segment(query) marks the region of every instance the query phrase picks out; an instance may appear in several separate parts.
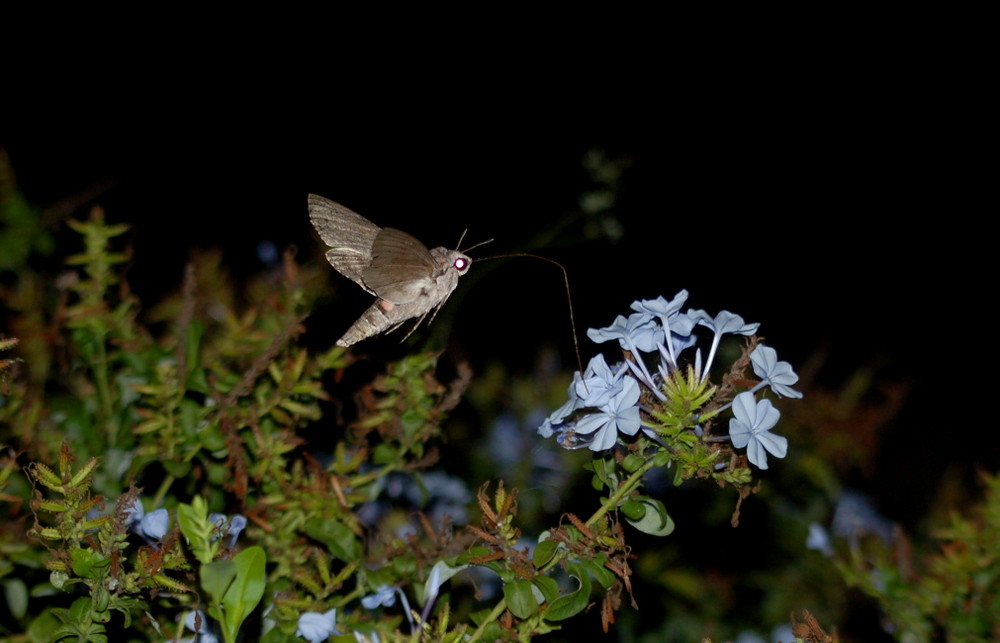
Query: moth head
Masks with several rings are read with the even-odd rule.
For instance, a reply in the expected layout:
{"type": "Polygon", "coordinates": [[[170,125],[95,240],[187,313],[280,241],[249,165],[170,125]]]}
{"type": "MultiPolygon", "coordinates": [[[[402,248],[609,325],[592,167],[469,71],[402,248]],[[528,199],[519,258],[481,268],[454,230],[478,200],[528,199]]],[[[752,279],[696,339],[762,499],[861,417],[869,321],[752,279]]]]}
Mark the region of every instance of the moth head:
{"type": "MultiPolygon", "coordinates": [[[[493,241],[493,239],[489,239],[475,244],[463,250],[457,250],[452,251],[452,267],[457,271],[459,275],[464,275],[468,270],[471,264],[471,259],[466,253],[476,248],[493,241]]],[[[459,246],[466,233],[466,231],[463,231],[459,241],[459,246]]]]}
{"type": "Polygon", "coordinates": [[[467,255],[455,250],[452,262],[452,266],[460,275],[464,275],[468,270],[471,264],[471,260],[467,255]]]}

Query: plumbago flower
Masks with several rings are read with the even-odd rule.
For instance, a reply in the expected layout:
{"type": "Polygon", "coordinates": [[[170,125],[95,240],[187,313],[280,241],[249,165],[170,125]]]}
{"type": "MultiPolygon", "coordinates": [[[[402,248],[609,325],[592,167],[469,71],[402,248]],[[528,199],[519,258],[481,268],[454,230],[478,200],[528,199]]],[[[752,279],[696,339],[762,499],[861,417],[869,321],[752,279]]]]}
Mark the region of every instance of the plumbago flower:
{"type": "Polygon", "coordinates": [[[230,549],[234,548],[238,538],[247,525],[247,521],[246,517],[240,514],[235,514],[230,518],[223,514],[217,513],[209,514],[209,521],[215,526],[216,530],[212,537],[213,541],[224,535],[229,535],[228,546],[230,549]]]}
{"type": "MultiPolygon", "coordinates": [[[[561,447],[572,450],[586,447],[596,452],[627,446],[630,454],[659,454],[646,460],[649,468],[655,460],[660,466],[679,460],[678,479],[698,475],[730,476],[726,480],[748,482],[748,474],[735,474],[723,463],[718,442],[730,441],[735,449],[746,449],[749,462],[761,469],[767,469],[767,454],[784,458],[788,440],[771,432],[781,414],[768,400],[756,401],[755,394],[768,387],[779,397],[801,398],[801,394],[790,387],[799,380],[789,363],[778,360],[774,349],[748,339],[751,366],[761,382],[729,399],[715,399],[719,388],[711,382],[712,367],[721,341],[727,335],[754,336],[760,326],[726,310],[713,316],[702,310],[682,310],[689,294],[683,289],[670,301],[663,297],[633,302],[631,316],[618,316],[610,327],[588,330],[588,337],[596,343],[617,341],[626,359],[610,365],[601,354],[592,359],[583,374],[576,372],[568,390],[568,401],[544,420],[537,432],[545,438],[554,437],[561,447]],[[731,408],[733,415],[727,435],[711,435],[711,420],[731,408]],[[710,329],[705,360],[697,332],[700,327],[710,329]]],[[[746,381],[744,373],[731,373],[732,381],[746,381]]]]}
{"type": "Polygon", "coordinates": [[[778,361],[776,351],[772,348],[761,345],[751,353],[750,357],[754,372],[763,380],[759,386],[766,384],[780,397],[801,398],[803,394],[790,388],[799,379],[789,363],[784,361],[778,361]]]}
{"type": "Polygon", "coordinates": [[[126,528],[139,535],[150,544],[162,539],[169,529],[169,515],[167,509],[163,508],[157,509],[147,514],[144,511],[144,507],[137,497],[133,502],[124,508],[126,528]]]}
{"type": "Polygon", "coordinates": [[[596,451],[609,449],[616,443],[618,434],[635,435],[641,425],[640,409],[637,405],[640,397],[640,388],[636,379],[628,378],[622,381],[621,388],[610,397],[607,402],[599,406],[598,412],[585,415],[576,424],[575,432],[579,435],[592,435],[589,448],[596,451]]]}
{"type": "Polygon", "coordinates": [[[787,438],[769,433],[781,416],[768,399],[755,402],[752,392],[744,392],[737,395],[732,406],[734,415],[729,424],[729,432],[734,448],[747,448],[747,456],[750,462],[761,469],[768,469],[766,451],[779,458],[783,458],[787,451],[787,438]]]}
{"type": "Polygon", "coordinates": [[[196,633],[196,639],[197,643],[219,643],[222,637],[219,631],[218,624],[210,619],[202,610],[195,610],[188,613],[185,618],[185,624],[186,628],[196,633]]]}
{"type": "Polygon", "coordinates": [[[328,640],[332,634],[341,635],[336,626],[336,609],[332,609],[324,613],[310,612],[306,612],[301,615],[297,625],[296,636],[303,638],[313,643],[317,643],[328,640]]]}

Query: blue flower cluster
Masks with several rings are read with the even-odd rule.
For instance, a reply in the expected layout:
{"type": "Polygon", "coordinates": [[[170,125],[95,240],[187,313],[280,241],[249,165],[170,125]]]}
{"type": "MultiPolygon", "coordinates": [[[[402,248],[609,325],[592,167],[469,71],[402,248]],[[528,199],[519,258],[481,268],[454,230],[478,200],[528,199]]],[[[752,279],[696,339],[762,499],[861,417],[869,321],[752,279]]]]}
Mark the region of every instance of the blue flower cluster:
{"type": "MultiPolygon", "coordinates": [[[[634,302],[631,307],[635,312],[627,317],[619,315],[610,327],[588,330],[588,337],[596,343],[617,340],[628,359],[610,366],[602,354],[593,358],[582,375],[577,371],[568,390],[568,401],[548,417],[537,430],[545,439],[554,436],[558,444],[567,449],[588,448],[596,452],[613,448],[622,436],[634,436],[640,431],[657,441],[655,430],[643,422],[643,392],[652,402],[668,400],[662,385],[677,367],[681,353],[697,345],[696,327],[711,329],[712,340],[704,363],[701,348],[696,348],[692,363],[696,377],[703,382],[709,373],[721,339],[725,334],[754,335],[760,324],[746,322],[738,315],[724,311],[713,317],[703,310],[681,311],[689,295],[683,289],[671,301],[662,297],[634,302]],[[654,374],[646,363],[646,355],[652,355],[658,363],[654,374]]],[[[786,454],[787,438],[770,433],[780,414],[768,400],[756,401],[754,394],[766,385],[778,396],[798,398],[802,394],[790,388],[799,379],[789,364],[778,360],[772,348],[760,344],[750,355],[753,369],[761,381],[757,386],[736,396],[732,404],[734,418],[730,422],[730,438],[735,448],[746,448],[749,461],[763,470],[767,468],[767,453],[780,458],[786,454]]]]}

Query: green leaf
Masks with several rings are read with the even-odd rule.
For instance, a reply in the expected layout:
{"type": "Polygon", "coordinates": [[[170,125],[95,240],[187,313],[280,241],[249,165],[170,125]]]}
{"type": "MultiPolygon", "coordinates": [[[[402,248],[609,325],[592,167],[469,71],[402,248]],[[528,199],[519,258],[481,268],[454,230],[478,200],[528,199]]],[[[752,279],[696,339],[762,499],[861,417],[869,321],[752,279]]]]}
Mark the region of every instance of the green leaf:
{"type": "Polygon", "coordinates": [[[558,547],[558,543],[551,540],[546,540],[539,543],[535,548],[533,554],[533,562],[536,567],[541,567],[547,564],[553,557],[558,547]]]}
{"type": "Polygon", "coordinates": [[[14,618],[19,619],[23,618],[27,612],[28,600],[28,593],[25,583],[20,579],[13,578],[7,579],[3,582],[4,592],[6,599],[6,603],[11,614],[14,618]]]}
{"type": "Polygon", "coordinates": [[[88,597],[78,597],[71,605],[69,609],[69,618],[72,622],[79,623],[83,623],[90,620],[90,616],[93,606],[92,600],[88,597]]]}
{"type": "Polygon", "coordinates": [[[645,516],[646,510],[645,506],[642,501],[638,499],[630,498],[621,506],[621,510],[628,520],[633,521],[642,519],[645,516]]]}
{"type": "Polygon", "coordinates": [[[629,473],[633,473],[646,463],[646,458],[631,453],[626,455],[623,461],[623,468],[629,473]]]}
{"type": "Polygon", "coordinates": [[[57,640],[55,636],[55,631],[60,627],[60,620],[55,613],[55,609],[43,611],[37,618],[35,618],[28,627],[27,632],[30,641],[50,641],[57,640]]]}
{"type": "Polygon", "coordinates": [[[667,513],[664,504],[658,500],[645,498],[641,501],[645,509],[644,515],[639,520],[631,520],[626,513],[626,518],[631,525],[640,531],[656,536],[664,536],[668,535],[673,531],[675,526],[673,521],[667,513]]]}
{"type": "Polygon", "coordinates": [[[606,557],[602,554],[599,559],[588,561],[581,561],[581,563],[595,579],[605,588],[611,587],[615,580],[614,574],[602,564],[606,557]]]}
{"type": "Polygon", "coordinates": [[[538,603],[535,597],[532,582],[525,580],[514,580],[503,585],[503,591],[507,606],[516,617],[522,619],[526,619],[536,613],[538,609],[538,603]]]}
{"type": "Polygon", "coordinates": [[[549,576],[537,575],[532,582],[541,593],[545,602],[550,602],[559,596],[559,589],[557,581],[549,576]]]}
{"type": "Polygon", "coordinates": [[[89,549],[75,549],[70,551],[70,556],[73,562],[72,567],[74,573],[81,578],[99,579],[104,577],[106,569],[111,562],[110,558],[106,558],[94,551],[89,549]]]}
{"type": "Polygon", "coordinates": [[[186,373],[180,374],[185,377],[196,371],[201,364],[201,341],[204,331],[204,322],[195,318],[188,325],[186,330],[185,345],[185,351],[186,373]]]}
{"type": "Polygon", "coordinates": [[[195,496],[190,505],[182,503],[178,505],[177,516],[181,531],[188,541],[192,551],[201,563],[208,564],[213,560],[218,548],[218,542],[212,543],[211,538],[214,528],[208,519],[207,504],[203,498],[195,496]]]}
{"type": "Polygon", "coordinates": [[[396,449],[390,445],[385,443],[380,443],[374,448],[372,460],[374,464],[388,465],[397,463],[399,459],[396,449]]]}
{"type": "Polygon", "coordinates": [[[600,491],[604,489],[610,482],[609,478],[613,475],[611,473],[614,467],[612,463],[604,459],[596,459],[592,461],[594,475],[591,480],[591,485],[595,490],[600,491]]]}
{"type": "Polygon", "coordinates": [[[567,571],[581,583],[578,590],[560,597],[550,603],[548,608],[544,611],[543,615],[546,620],[555,621],[564,620],[573,616],[584,610],[588,604],[591,587],[589,575],[578,563],[567,563],[567,571]]]}
{"type": "Polygon", "coordinates": [[[311,518],[304,524],[304,531],[311,537],[325,544],[333,555],[344,562],[350,562],[360,557],[360,547],[357,537],[346,525],[334,518],[311,518]]]}
{"type": "Polygon", "coordinates": [[[259,603],[263,595],[266,583],[265,572],[266,555],[260,546],[252,546],[242,551],[232,560],[236,568],[236,579],[229,587],[222,601],[225,611],[225,627],[231,635],[227,640],[235,641],[241,625],[259,603]]]}
{"type": "Polygon", "coordinates": [[[237,573],[235,561],[215,561],[201,566],[200,571],[200,578],[201,586],[211,599],[213,603],[221,603],[227,591],[236,577],[237,573]]]}

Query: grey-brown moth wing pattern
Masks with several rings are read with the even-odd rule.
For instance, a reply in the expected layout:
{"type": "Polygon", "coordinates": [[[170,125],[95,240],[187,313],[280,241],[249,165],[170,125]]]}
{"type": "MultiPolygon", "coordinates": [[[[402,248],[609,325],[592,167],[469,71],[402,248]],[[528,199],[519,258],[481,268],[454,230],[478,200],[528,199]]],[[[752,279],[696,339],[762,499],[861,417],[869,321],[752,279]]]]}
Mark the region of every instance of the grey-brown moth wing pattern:
{"type": "Polygon", "coordinates": [[[362,273],[371,263],[371,249],[381,228],[365,218],[340,204],[311,193],[308,197],[309,216],[313,225],[326,245],[330,247],[325,256],[330,264],[339,272],[355,282],[371,294],[376,294],[363,282],[362,273]]]}
{"type": "Polygon", "coordinates": [[[439,265],[425,245],[409,234],[392,228],[385,228],[377,236],[372,247],[372,258],[369,266],[361,272],[365,284],[381,298],[393,304],[399,304],[411,302],[432,287],[435,276],[445,268],[439,265]]]}

